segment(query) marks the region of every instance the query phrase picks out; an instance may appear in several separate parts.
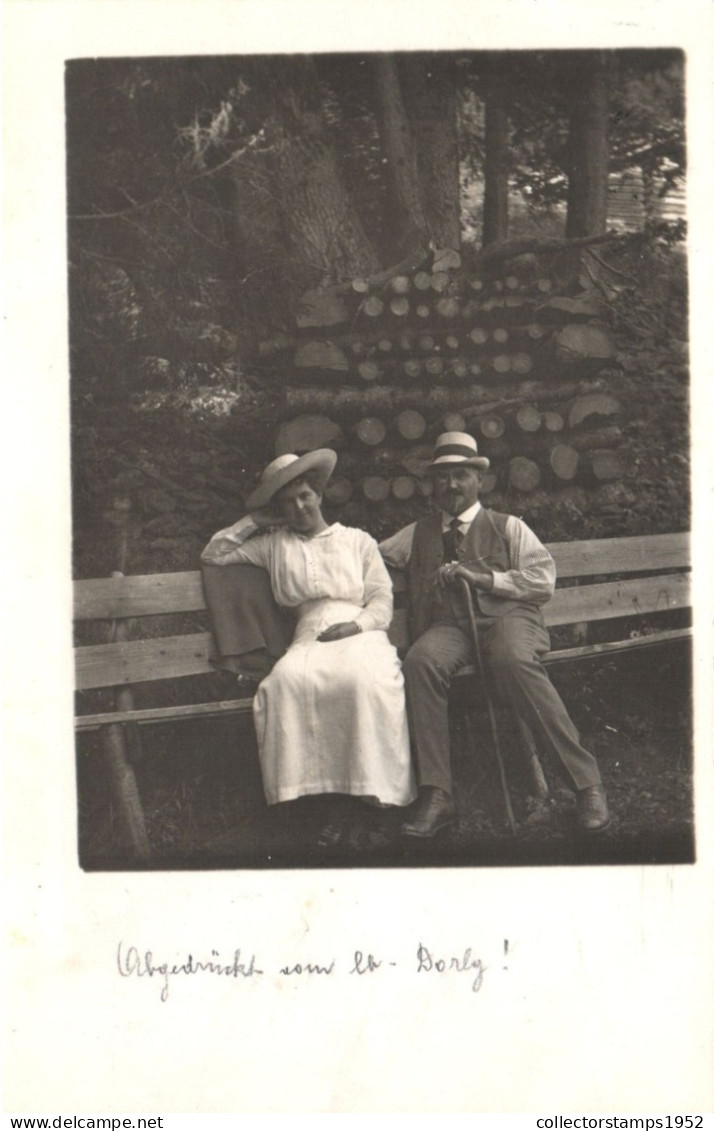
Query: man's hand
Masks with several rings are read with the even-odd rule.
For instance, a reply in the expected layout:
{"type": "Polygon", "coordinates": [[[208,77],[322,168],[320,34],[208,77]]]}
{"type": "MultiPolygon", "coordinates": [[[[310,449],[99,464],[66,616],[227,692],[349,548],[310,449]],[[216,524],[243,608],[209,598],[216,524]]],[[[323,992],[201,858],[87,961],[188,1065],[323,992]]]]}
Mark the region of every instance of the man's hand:
{"type": "Polygon", "coordinates": [[[317,636],[317,640],[321,642],[332,642],[361,632],[360,628],[355,621],[337,623],[330,626],[317,636]]]}
{"type": "Polygon", "coordinates": [[[466,566],[457,562],[452,562],[441,566],[438,573],[440,585],[456,584],[460,578],[464,579],[474,588],[490,592],[493,588],[493,576],[490,571],[478,570],[466,566]]]}

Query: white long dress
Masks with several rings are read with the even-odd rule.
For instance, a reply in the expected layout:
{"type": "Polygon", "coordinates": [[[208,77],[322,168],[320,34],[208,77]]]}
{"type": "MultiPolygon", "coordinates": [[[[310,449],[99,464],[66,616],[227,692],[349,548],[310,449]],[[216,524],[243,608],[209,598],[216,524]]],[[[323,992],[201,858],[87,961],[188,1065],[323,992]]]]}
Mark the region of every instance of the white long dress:
{"type": "Polygon", "coordinates": [[[392,585],[375,541],[364,531],[336,523],[310,538],[284,528],[250,537],[257,529],[249,518],[215,535],[202,557],[213,564],[250,563],[268,569],[276,602],[297,611],[297,625],[292,645],[258,687],[253,706],[265,795],[269,804],[291,800],[301,796],[326,793],[348,794],[390,805],[407,805],[416,795],[411,764],[401,664],[386,634],[392,615],[392,585]],[[328,625],[356,620],[363,632],[330,643],[315,639],[328,625]]]}

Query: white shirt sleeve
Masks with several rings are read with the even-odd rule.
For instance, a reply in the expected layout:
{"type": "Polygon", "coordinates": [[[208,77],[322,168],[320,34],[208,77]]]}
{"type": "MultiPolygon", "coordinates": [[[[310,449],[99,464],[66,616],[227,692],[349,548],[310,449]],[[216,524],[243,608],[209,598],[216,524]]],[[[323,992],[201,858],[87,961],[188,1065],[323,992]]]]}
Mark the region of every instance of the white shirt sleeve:
{"type": "Polygon", "coordinates": [[[391,623],[393,610],[392,584],[376,543],[371,537],[365,536],[362,547],[362,557],[364,581],[364,597],[365,607],[354,619],[363,632],[377,629],[386,630],[391,623]]]}
{"type": "Polygon", "coordinates": [[[207,564],[216,565],[241,564],[252,564],[269,569],[269,552],[271,540],[269,533],[253,537],[259,528],[249,514],[229,527],[215,533],[201,554],[201,560],[207,564]]]}
{"type": "Polygon", "coordinates": [[[514,516],[509,516],[506,523],[505,532],[508,543],[512,568],[506,572],[493,571],[493,595],[540,604],[545,604],[554,593],[556,575],[555,564],[549,552],[525,523],[514,516]]]}
{"type": "Polygon", "coordinates": [[[390,565],[397,569],[406,569],[411,555],[415,528],[416,523],[412,523],[402,529],[392,536],[379,543],[379,550],[384,560],[390,565]]]}

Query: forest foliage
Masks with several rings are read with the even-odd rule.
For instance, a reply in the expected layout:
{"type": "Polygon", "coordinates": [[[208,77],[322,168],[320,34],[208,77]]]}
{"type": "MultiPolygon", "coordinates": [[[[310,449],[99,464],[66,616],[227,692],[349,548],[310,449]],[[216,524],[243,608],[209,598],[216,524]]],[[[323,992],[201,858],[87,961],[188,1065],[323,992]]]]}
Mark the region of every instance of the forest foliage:
{"type": "Polygon", "coordinates": [[[459,53],[77,60],[67,64],[68,239],[72,384],[75,406],[127,403],[136,391],[214,385],[239,388],[244,380],[260,382],[259,340],[291,328],[298,297],[308,289],[370,276],[403,262],[413,265],[436,247],[474,248],[515,234],[507,196],[517,190],[532,231],[584,236],[606,230],[607,172],[638,167],[648,193],[646,220],[654,227],[654,199],[685,175],[683,61],[678,51],[459,53]],[[484,216],[474,212],[474,186],[484,194],[484,216]]]}

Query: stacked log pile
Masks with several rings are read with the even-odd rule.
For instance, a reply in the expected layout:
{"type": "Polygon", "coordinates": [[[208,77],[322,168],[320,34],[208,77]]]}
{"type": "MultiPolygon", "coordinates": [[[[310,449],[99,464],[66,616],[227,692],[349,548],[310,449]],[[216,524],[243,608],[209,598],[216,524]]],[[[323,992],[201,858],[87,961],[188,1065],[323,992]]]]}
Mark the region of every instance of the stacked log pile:
{"type": "Polygon", "coordinates": [[[586,490],[621,480],[627,472],[622,445],[622,408],[615,394],[618,370],[613,340],[594,291],[586,289],[576,271],[546,273],[547,261],[529,254],[479,271],[463,263],[458,252],[435,252],[431,263],[371,284],[359,279],[346,286],[305,294],[297,314],[295,334],[262,343],[261,354],[283,385],[283,419],[276,436],[276,454],[332,445],[340,454],[337,472],[326,493],[337,506],[358,498],[374,503],[427,497],[431,490],[426,471],[432,442],[440,431],[469,430],[492,463],[482,488],[494,501],[577,485],[586,490]]]}

